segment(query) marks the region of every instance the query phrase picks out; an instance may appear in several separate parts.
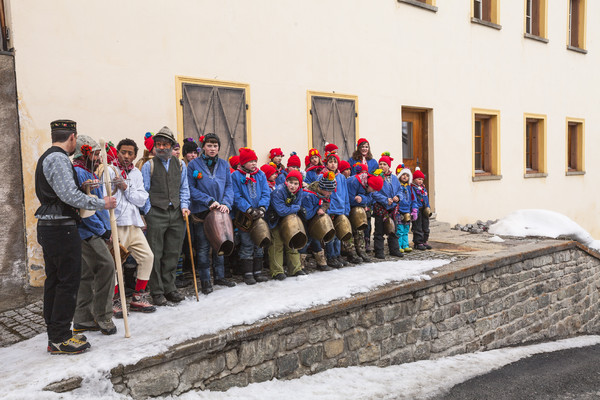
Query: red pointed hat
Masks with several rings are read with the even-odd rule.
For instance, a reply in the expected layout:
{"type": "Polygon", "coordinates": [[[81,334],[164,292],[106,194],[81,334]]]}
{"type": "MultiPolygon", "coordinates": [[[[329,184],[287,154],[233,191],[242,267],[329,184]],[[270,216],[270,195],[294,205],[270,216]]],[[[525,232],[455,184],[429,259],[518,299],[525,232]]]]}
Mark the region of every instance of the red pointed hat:
{"type": "Polygon", "coordinates": [[[245,147],[243,147],[239,149],[239,162],[242,166],[248,162],[257,160],[258,159],[256,154],[252,149],[245,147]]]}
{"type": "Polygon", "coordinates": [[[232,168],[236,169],[239,164],[239,157],[238,155],[234,155],[230,157],[229,157],[228,161],[231,167],[232,168]]]}
{"type": "Polygon", "coordinates": [[[413,180],[420,178],[425,179],[425,176],[418,166],[413,174],[413,180]]]}
{"type": "Polygon", "coordinates": [[[338,168],[340,172],[344,172],[346,170],[351,168],[350,164],[345,160],[341,160],[338,165],[338,168]]]}
{"type": "Polygon", "coordinates": [[[146,148],[148,151],[152,151],[152,150],[154,146],[153,134],[150,132],[146,132],[144,138],[144,144],[146,148]]]}
{"type": "Polygon", "coordinates": [[[300,159],[295,152],[291,152],[290,156],[287,163],[287,167],[295,167],[300,168],[301,166],[301,161],[300,159]]]}
{"type": "Polygon", "coordinates": [[[363,138],[359,138],[357,142],[357,148],[361,146],[364,142],[369,143],[367,139],[363,138]]]}
{"type": "Polygon", "coordinates": [[[274,157],[279,156],[284,157],[284,153],[282,152],[281,148],[274,148],[269,151],[269,159],[273,159],[274,157]]]}
{"type": "Polygon", "coordinates": [[[369,186],[375,190],[376,191],[380,191],[383,187],[383,180],[380,176],[370,175],[369,174],[367,182],[369,186]]]}
{"type": "Polygon", "coordinates": [[[268,180],[274,173],[275,175],[277,172],[276,168],[269,164],[265,164],[260,167],[260,168],[265,174],[268,180]]]}
{"type": "Polygon", "coordinates": [[[391,169],[392,163],[392,162],[394,159],[390,157],[390,153],[388,152],[383,152],[378,162],[381,163],[382,161],[385,162],[391,169]]]}
{"type": "Polygon", "coordinates": [[[324,150],[325,150],[326,153],[330,153],[336,150],[338,150],[338,146],[332,143],[327,143],[324,150]]]}
{"type": "Polygon", "coordinates": [[[291,178],[294,178],[298,179],[299,183],[299,186],[301,189],[303,180],[302,174],[299,171],[293,170],[289,172],[286,177],[286,181],[291,178]]]}

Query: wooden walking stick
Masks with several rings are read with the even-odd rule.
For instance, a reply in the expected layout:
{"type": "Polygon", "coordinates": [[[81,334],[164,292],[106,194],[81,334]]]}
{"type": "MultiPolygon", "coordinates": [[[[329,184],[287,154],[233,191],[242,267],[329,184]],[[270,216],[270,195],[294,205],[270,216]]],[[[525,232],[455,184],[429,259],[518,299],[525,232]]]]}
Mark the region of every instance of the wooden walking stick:
{"type": "Polygon", "coordinates": [[[196,298],[197,298],[197,302],[199,302],[199,298],[197,284],[196,276],[195,272],[194,255],[191,238],[190,232],[188,215],[185,215],[185,219],[187,232],[189,246],[190,254],[190,259],[192,267],[193,277],[194,286],[196,298]]]}
{"type": "MultiPolygon", "coordinates": [[[[110,209],[109,211],[111,227],[114,256],[119,288],[120,298],[123,310],[123,316],[125,332],[125,337],[129,339],[130,335],[128,322],[127,305],[125,295],[125,286],[123,274],[117,227],[116,220],[114,213],[114,209],[110,209]]],[[[101,149],[101,160],[103,168],[103,178],[106,190],[107,196],[111,196],[111,182],[107,160],[107,156],[104,139],[102,137],[99,142],[101,149]]]]}

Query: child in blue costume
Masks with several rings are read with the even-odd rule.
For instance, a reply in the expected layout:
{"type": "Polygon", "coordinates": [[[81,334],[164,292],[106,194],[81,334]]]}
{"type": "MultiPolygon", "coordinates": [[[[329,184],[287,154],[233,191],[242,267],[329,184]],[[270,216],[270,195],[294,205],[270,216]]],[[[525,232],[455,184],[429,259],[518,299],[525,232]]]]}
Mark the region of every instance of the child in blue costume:
{"type": "Polygon", "coordinates": [[[276,185],[282,184],[286,181],[287,175],[289,172],[294,170],[300,172],[301,164],[301,159],[297,156],[296,152],[291,152],[289,160],[288,158],[287,168],[283,169],[278,175],[276,181],[276,185]]]}
{"type": "Polygon", "coordinates": [[[396,234],[398,237],[399,246],[400,250],[406,253],[410,252],[413,250],[409,245],[409,241],[408,236],[410,228],[410,214],[413,209],[417,207],[411,184],[412,184],[412,173],[410,169],[404,167],[404,164],[400,164],[396,169],[397,176],[400,184],[399,200],[398,204],[399,208],[399,212],[396,219],[396,234]]]}
{"type": "MultiPolygon", "coordinates": [[[[304,217],[306,225],[316,216],[325,214],[330,206],[330,196],[336,190],[337,182],[335,178],[335,174],[328,170],[322,178],[310,184],[304,191],[302,201],[302,207],[300,215],[304,217]]],[[[309,236],[309,241],[307,245],[301,252],[306,253],[308,247],[311,247],[314,252],[315,259],[317,264],[317,268],[322,271],[328,271],[332,269],[327,264],[324,252],[321,245],[320,241],[309,236]]]]}
{"type": "MultiPolygon", "coordinates": [[[[266,176],[257,166],[257,157],[255,152],[248,148],[240,148],[239,153],[239,164],[238,168],[232,175],[232,180],[234,192],[234,208],[237,213],[244,213],[250,216],[254,221],[265,216],[265,213],[270,203],[270,195],[271,191],[268,186],[266,176]]],[[[263,249],[254,244],[249,231],[240,231],[240,243],[239,255],[245,283],[251,285],[268,280],[266,277],[262,276],[262,267],[264,254],[263,249]]]]}
{"type": "Polygon", "coordinates": [[[311,148],[308,155],[306,159],[308,160],[306,167],[306,172],[305,176],[304,181],[305,186],[311,184],[319,179],[321,174],[325,168],[322,162],[320,154],[318,150],[314,148],[311,148]]]}
{"type": "Polygon", "coordinates": [[[376,170],[376,172],[382,171],[380,175],[384,180],[382,189],[373,193],[374,204],[373,208],[375,223],[374,245],[375,253],[375,257],[381,259],[385,259],[384,248],[384,221],[391,222],[394,224],[392,231],[387,234],[389,254],[396,257],[403,257],[404,253],[399,250],[398,238],[396,234],[395,218],[398,213],[398,204],[399,200],[400,184],[396,176],[392,174],[391,167],[392,158],[390,157],[388,152],[384,152],[379,160],[380,169],[376,170]]]}
{"type": "Polygon", "coordinates": [[[302,188],[302,174],[298,171],[290,171],[284,184],[277,185],[275,189],[271,194],[271,204],[267,214],[267,220],[270,228],[273,242],[268,251],[269,259],[269,266],[272,278],[279,280],[284,280],[287,276],[284,270],[283,263],[284,249],[287,256],[287,264],[289,275],[294,276],[307,275],[302,269],[299,251],[291,248],[281,238],[280,222],[282,218],[299,212],[301,208],[302,197],[303,193],[302,188]]]}
{"type": "Polygon", "coordinates": [[[413,243],[416,249],[421,250],[427,250],[433,248],[428,244],[429,232],[430,234],[429,225],[430,208],[427,191],[424,185],[425,176],[419,168],[417,167],[413,176],[412,188],[416,201],[415,208],[412,209],[411,215],[413,222],[412,226],[413,238],[413,243]]]}

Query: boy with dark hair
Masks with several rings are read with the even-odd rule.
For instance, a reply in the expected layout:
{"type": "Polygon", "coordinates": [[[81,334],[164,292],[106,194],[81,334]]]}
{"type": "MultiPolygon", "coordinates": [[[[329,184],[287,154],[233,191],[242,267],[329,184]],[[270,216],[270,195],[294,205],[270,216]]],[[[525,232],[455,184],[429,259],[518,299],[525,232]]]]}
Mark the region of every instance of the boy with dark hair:
{"type": "Polygon", "coordinates": [[[182,153],[184,162],[188,165],[191,161],[199,156],[199,147],[197,143],[191,138],[186,138],[183,145],[182,149],[182,153]]]}
{"type": "Polygon", "coordinates": [[[286,179],[288,173],[293,170],[300,172],[301,164],[301,159],[297,156],[296,152],[292,152],[288,160],[286,169],[282,169],[278,174],[276,181],[277,185],[284,183],[286,179]]]}
{"type": "Polygon", "coordinates": [[[412,226],[413,238],[413,243],[416,250],[427,250],[433,248],[428,244],[429,232],[430,234],[429,226],[430,208],[427,190],[424,185],[425,176],[418,166],[413,175],[412,189],[415,196],[415,208],[412,209],[411,215],[413,222],[412,226]]]}
{"type": "Polygon", "coordinates": [[[274,163],[269,163],[271,164],[265,164],[259,168],[262,170],[265,175],[267,179],[267,183],[271,191],[275,189],[277,176],[278,176],[277,168],[275,167],[274,163]]]}
{"type": "Polygon", "coordinates": [[[305,184],[308,185],[320,179],[320,176],[325,168],[322,163],[321,156],[318,150],[314,148],[311,148],[307,156],[307,165],[304,181],[305,184]]]}
{"type": "Polygon", "coordinates": [[[277,173],[280,173],[284,168],[282,161],[284,154],[281,149],[282,148],[274,148],[269,151],[269,157],[270,163],[272,163],[275,168],[277,173]]]}

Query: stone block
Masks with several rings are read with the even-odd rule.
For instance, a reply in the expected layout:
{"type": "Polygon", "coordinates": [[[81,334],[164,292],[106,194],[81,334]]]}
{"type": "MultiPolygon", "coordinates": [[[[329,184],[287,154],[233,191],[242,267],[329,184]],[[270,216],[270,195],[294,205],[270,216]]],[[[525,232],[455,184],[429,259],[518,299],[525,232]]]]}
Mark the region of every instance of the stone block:
{"type": "Polygon", "coordinates": [[[287,376],[291,374],[297,370],[299,366],[299,362],[297,354],[287,354],[277,359],[277,364],[278,372],[277,377],[282,378],[287,376]]]}
{"type": "Polygon", "coordinates": [[[407,318],[403,319],[393,323],[392,327],[392,331],[395,336],[399,333],[403,332],[407,332],[411,330],[413,326],[413,323],[411,318],[407,318]]]}
{"type": "Polygon", "coordinates": [[[127,387],[129,388],[130,393],[133,398],[143,398],[163,395],[167,395],[174,391],[179,386],[179,376],[176,370],[169,368],[165,364],[163,368],[142,370],[128,375],[127,387]]]}
{"type": "Polygon", "coordinates": [[[308,347],[300,351],[299,355],[300,363],[305,366],[309,367],[314,364],[323,360],[323,345],[319,345],[308,347]]]}
{"type": "Polygon", "coordinates": [[[356,323],[353,317],[349,315],[348,315],[337,318],[336,322],[336,326],[337,330],[341,333],[346,331],[356,326],[356,323]]]}
{"type": "Polygon", "coordinates": [[[222,372],[226,366],[226,355],[221,354],[216,357],[208,359],[203,359],[199,361],[190,363],[184,368],[182,370],[179,380],[178,391],[183,392],[195,387],[199,383],[222,372]]]}
{"type": "Polygon", "coordinates": [[[362,330],[355,330],[355,331],[347,335],[346,340],[347,346],[350,351],[354,351],[366,345],[368,340],[368,336],[366,331],[362,330]]]}
{"type": "Polygon", "coordinates": [[[286,350],[291,350],[299,346],[300,346],[308,341],[308,330],[304,328],[297,330],[286,337],[286,350]]]}
{"type": "Polygon", "coordinates": [[[237,365],[238,361],[237,351],[235,349],[228,351],[225,355],[226,361],[226,365],[228,369],[232,369],[237,365]]]}
{"type": "Polygon", "coordinates": [[[248,377],[246,373],[241,373],[234,375],[229,375],[221,379],[210,382],[206,387],[208,389],[212,391],[226,391],[233,387],[242,387],[247,386],[249,382],[248,377]]]}
{"type": "Polygon", "coordinates": [[[428,341],[436,338],[438,334],[438,333],[437,329],[435,325],[431,325],[424,327],[421,331],[421,340],[424,341],[428,341]]]}
{"type": "Polygon", "coordinates": [[[405,348],[401,348],[386,356],[385,359],[389,359],[391,365],[397,365],[405,363],[413,362],[414,360],[412,348],[407,347],[405,348]]]}
{"type": "Polygon", "coordinates": [[[437,323],[444,320],[445,317],[444,316],[443,310],[439,309],[438,309],[434,311],[431,316],[431,320],[433,323],[437,323]]]}
{"type": "Polygon", "coordinates": [[[452,291],[455,301],[461,301],[467,298],[467,292],[466,288],[462,287],[457,287],[459,288],[456,288],[452,291]]]}
{"type": "Polygon", "coordinates": [[[392,321],[396,319],[401,316],[406,315],[406,306],[404,302],[400,304],[394,304],[387,306],[382,307],[381,310],[383,321],[386,322],[392,321]]]}
{"type": "Polygon", "coordinates": [[[249,382],[263,382],[271,380],[275,376],[276,368],[276,361],[269,361],[260,365],[250,368],[249,373],[249,382]]]}
{"type": "Polygon", "coordinates": [[[416,329],[409,332],[408,333],[406,337],[406,343],[409,344],[414,344],[420,339],[421,335],[421,331],[417,329],[416,329]]]}
{"type": "Polygon", "coordinates": [[[358,358],[359,364],[369,363],[377,360],[381,357],[381,352],[379,346],[375,344],[370,343],[365,347],[358,350],[358,358]]]}
{"type": "Polygon", "coordinates": [[[434,297],[430,295],[427,295],[420,298],[420,303],[419,308],[421,311],[430,309],[435,305],[435,301],[434,297]]]}
{"type": "Polygon", "coordinates": [[[391,336],[392,334],[392,326],[388,324],[389,325],[377,326],[373,327],[367,331],[368,335],[368,340],[371,342],[379,342],[391,336]]]}
{"type": "Polygon", "coordinates": [[[416,315],[415,322],[415,326],[418,327],[422,327],[430,323],[431,314],[427,311],[423,311],[416,315]]]}
{"type": "Polygon", "coordinates": [[[443,305],[448,304],[454,301],[454,293],[450,291],[448,292],[441,292],[436,295],[436,299],[438,304],[443,305]]]}
{"type": "Polygon", "coordinates": [[[319,342],[325,341],[331,337],[331,333],[326,323],[322,322],[317,324],[309,329],[308,338],[309,343],[313,344],[319,342]]]}
{"type": "Polygon", "coordinates": [[[372,309],[366,311],[360,315],[359,320],[359,325],[365,328],[368,328],[376,324],[377,324],[377,311],[376,309],[372,309]]]}
{"type": "Polygon", "coordinates": [[[323,346],[326,358],[332,358],[337,356],[341,354],[344,350],[344,340],[340,338],[340,339],[331,340],[326,342],[324,342],[323,346]]]}
{"type": "Polygon", "coordinates": [[[428,343],[424,343],[417,345],[414,349],[413,353],[414,359],[415,361],[422,360],[426,360],[430,358],[431,351],[430,350],[430,344],[428,343]]]}

